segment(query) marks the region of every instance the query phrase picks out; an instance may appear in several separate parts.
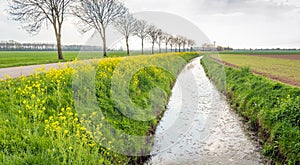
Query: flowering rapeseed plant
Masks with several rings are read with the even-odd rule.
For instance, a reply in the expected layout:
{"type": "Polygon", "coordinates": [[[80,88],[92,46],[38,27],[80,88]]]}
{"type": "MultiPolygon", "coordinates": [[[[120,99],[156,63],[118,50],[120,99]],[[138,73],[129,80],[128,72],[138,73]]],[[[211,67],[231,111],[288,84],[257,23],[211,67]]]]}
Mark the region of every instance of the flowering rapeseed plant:
{"type": "MultiPolygon", "coordinates": [[[[8,79],[0,81],[0,162],[7,164],[114,164],[126,164],[134,157],[129,157],[114,152],[114,141],[110,140],[107,142],[110,146],[104,147],[100,144],[106,140],[105,136],[108,132],[103,132],[103,125],[100,123],[96,125],[94,130],[87,129],[84,125],[90,125],[97,120],[106,120],[116,128],[129,134],[138,135],[146,135],[150,133],[153,126],[157,124],[160,117],[145,122],[133,120],[122,115],[112,99],[111,82],[115,70],[118,65],[124,58],[113,58],[100,60],[97,65],[97,69],[95,81],[96,95],[99,106],[104,116],[98,119],[98,112],[89,113],[79,116],[75,109],[73,97],[72,82],[77,71],[70,67],[62,69],[39,70],[40,74],[35,74],[28,77],[22,77],[14,79],[8,79]],[[94,136],[103,137],[96,141],[94,136]]],[[[170,95],[172,84],[174,84],[176,77],[163,69],[153,66],[142,69],[135,73],[130,82],[129,90],[132,101],[139,107],[146,108],[150,106],[150,96],[149,91],[156,86],[164,90],[167,95],[170,95]]],[[[158,60],[166,65],[170,65],[173,68],[171,72],[178,73],[183,66],[176,64],[176,61],[172,61],[172,56],[180,56],[188,60],[198,55],[196,54],[181,53],[183,54],[172,54],[151,56],[129,57],[125,69],[129,71],[132,67],[132,60],[137,65],[142,63],[146,64],[152,61],[158,60]]],[[[89,72],[91,68],[87,67],[81,71],[89,72]]],[[[164,96],[164,104],[166,104],[168,96],[164,96]]],[[[165,107],[160,107],[161,113],[165,107]]],[[[78,89],[83,91],[86,89],[78,89]]]]}

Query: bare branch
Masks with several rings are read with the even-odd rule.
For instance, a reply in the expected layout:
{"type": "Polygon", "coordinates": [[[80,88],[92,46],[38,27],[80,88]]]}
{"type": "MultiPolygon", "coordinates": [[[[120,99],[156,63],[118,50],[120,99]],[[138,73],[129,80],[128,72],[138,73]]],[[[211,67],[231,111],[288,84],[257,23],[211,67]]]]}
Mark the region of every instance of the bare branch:
{"type": "Polygon", "coordinates": [[[149,26],[145,20],[138,20],[136,25],[137,27],[137,29],[134,35],[135,35],[141,39],[142,45],[142,54],[144,54],[144,41],[146,38],[148,34],[147,31],[149,27],[149,26]]]}
{"type": "Polygon", "coordinates": [[[114,23],[115,28],[125,37],[127,50],[127,54],[128,56],[130,55],[129,46],[129,37],[135,34],[137,30],[137,19],[135,19],[131,14],[127,14],[123,16],[118,18],[114,23]]]}
{"type": "Polygon", "coordinates": [[[123,4],[116,0],[78,0],[79,5],[73,6],[72,12],[75,16],[81,20],[81,25],[78,25],[82,28],[81,29],[82,32],[86,32],[92,29],[93,29],[97,30],[100,34],[103,42],[103,52],[105,57],[106,55],[106,32],[105,32],[108,25],[112,23],[117,19],[122,16],[128,13],[128,10],[123,4]]]}
{"type": "Polygon", "coordinates": [[[134,35],[135,35],[140,38],[143,39],[145,39],[147,36],[148,35],[147,30],[149,26],[145,20],[138,20],[136,25],[137,27],[137,29],[134,35]]]}
{"type": "Polygon", "coordinates": [[[61,31],[63,22],[65,15],[65,13],[69,6],[72,0],[9,0],[9,12],[13,20],[21,22],[23,28],[27,30],[30,34],[36,34],[40,31],[44,24],[46,25],[49,23],[51,23],[54,29],[57,41],[59,59],[63,59],[61,48],[61,31]]]}
{"type": "Polygon", "coordinates": [[[162,33],[161,29],[157,29],[154,25],[150,25],[147,30],[148,35],[152,43],[152,54],[154,54],[154,45],[160,35],[161,33],[162,35],[162,33]]]}
{"type": "Polygon", "coordinates": [[[125,36],[123,37],[128,37],[134,34],[137,30],[137,20],[130,14],[126,14],[128,15],[125,15],[117,19],[114,23],[114,27],[123,35],[125,36]]]}

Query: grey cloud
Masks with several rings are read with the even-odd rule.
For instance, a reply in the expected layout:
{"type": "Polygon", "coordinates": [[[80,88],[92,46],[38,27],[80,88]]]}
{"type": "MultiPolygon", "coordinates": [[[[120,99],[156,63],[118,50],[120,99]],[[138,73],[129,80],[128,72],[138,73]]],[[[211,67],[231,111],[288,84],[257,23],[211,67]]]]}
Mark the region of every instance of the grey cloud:
{"type": "Polygon", "coordinates": [[[293,4],[286,3],[282,2],[271,1],[261,0],[199,0],[190,0],[190,4],[194,4],[193,6],[194,12],[196,12],[202,14],[210,14],[221,13],[225,14],[234,13],[241,13],[253,15],[260,15],[270,17],[280,17],[284,15],[297,10],[298,8],[293,4]]]}

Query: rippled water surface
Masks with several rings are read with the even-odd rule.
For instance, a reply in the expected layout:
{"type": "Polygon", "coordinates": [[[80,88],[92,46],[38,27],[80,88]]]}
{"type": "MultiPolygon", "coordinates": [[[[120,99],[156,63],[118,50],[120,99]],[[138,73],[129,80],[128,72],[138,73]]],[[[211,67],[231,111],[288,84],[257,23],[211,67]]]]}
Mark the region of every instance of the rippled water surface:
{"type": "Polygon", "coordinates": [[[156,131],[154,146],[152,152],[152,157],[148,164],[229,164],[262,164],[262,158],[259,152],[259,148],[245,133],[242,127],[242,123],[233,111],[231,111],[225,99],[215,88],[206,76],[202,66],[200,64],[200,58],[197,58],[187,65],[179,76],[177,81],[173,89],[171,98],[166,112],[156,131]]]}

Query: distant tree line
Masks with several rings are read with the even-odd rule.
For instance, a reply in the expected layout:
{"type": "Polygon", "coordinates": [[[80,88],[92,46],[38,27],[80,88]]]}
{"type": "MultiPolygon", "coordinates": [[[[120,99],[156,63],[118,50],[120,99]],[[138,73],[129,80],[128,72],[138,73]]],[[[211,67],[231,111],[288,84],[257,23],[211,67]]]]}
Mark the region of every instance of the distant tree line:
{"type": "Polygon", "coordinates": [[[193,47],[194,51],[226,51],[243,52],[274,52],[278,51],[289,52],[295,52],[300,51],[300,49],[294,48],[251,48],[235,49],[228,46],[229,47],[218,46],[214,44],[210,43],[205,43],[200,47],[193,47]]]}
{"type": "Polygon", "coordinates": [[[234,49],[234,51],[242,51],[249,52],[253,51],[256,52],[263,51],[261,52],[268,51],[300,51],[300,49],[294,48],[285,48],[287,49],[281,48],[259,48],[261,49],[256,48],[252,49],[254,48],[248,48],[250,49],[243,48],[245,49],[234,49]]]}
{"type": "MultiPolygon", "coordinates": [[[[123,3],[116,0],[79,0],[75,1],[67,0],[38,0],[40,1],[32,0],[9,0],[9,12],[14,20],[21,22],[23,28],[29,32],[35,34],[37,34],[44,25],[51,25],[54,30],[57,43],[55,48],[58,52],[58,58],[63,59],[62,49],[64,49],[61,42],[63,24],[66,16],[72,15],[78,18],[78,28],[83,32],[87,32],[93,29],[99,33],[102,41],[102,48],[104,56],[106,57],[107,47],[107,37],[106,33],[108,25],[113,25],[124,37],[126,41],[127,55],[130,55],[129,42],[129,38],[132,36],[138,36],[141,40],[142,44],[142,55],[144,52],[144,44],[145,40],[149,40],[152,44],[152,53],[154,53],[155,44],[157,44],[159,48],[159,52],[162,52],[162,46],[165,45],[165,52],[168,52],[168,46],[170,46],[170,50],[179,52],[183,51],[192,50],[191,47],[195,45],[195,41],[182,36],[165,32],[154,25],[150,25],[145,21],[136,19],[130,14],[129,10],[123,3]]],[[[45,47],[51,46],[50,44],[45,47]]]]}
{"type": "Polygon", "coordinates": [[[227,47],[219,46],[215,45],[215,41],[214,44],[208,43],[201,44],[203,45],[200,47],[194,47],[193,49],[196,51],[230,51],[234,50],[234,49],[228,46],[227,47]]]}
{"type": "MultiPolygon", "coordinates": [[[[57,46],[56,44],[38,43],[21,43],[11,40],[9,41],[4,41],[0,42],[0,51],[55,51],[57,50],[57,46]]],[[[65,51],[78,51],[82,50],[91,51],[102,51],[102,47],[100,46],[95,46],[77,45],[62,45],[62,50],[65,51]]]]}

